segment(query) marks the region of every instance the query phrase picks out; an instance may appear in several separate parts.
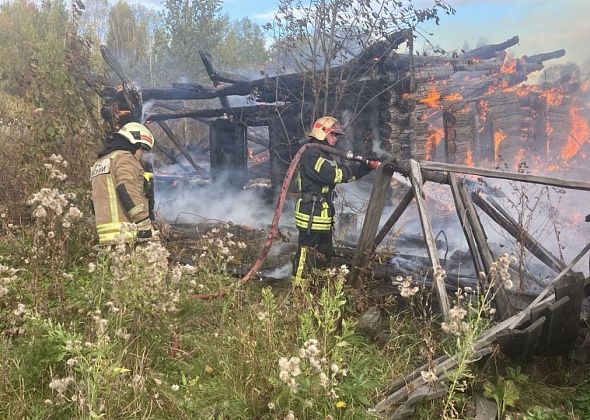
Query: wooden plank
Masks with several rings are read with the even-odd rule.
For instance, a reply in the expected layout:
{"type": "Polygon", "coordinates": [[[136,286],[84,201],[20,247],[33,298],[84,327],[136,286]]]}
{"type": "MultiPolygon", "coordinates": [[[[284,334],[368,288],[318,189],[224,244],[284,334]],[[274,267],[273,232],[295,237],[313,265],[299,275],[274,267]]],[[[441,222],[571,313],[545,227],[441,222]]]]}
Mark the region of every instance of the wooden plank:
{"type": "Polygon", "coordinates": [[[524,228],[520,227],[517,223],[505,210],[501,211],[498,206],[494,206],[488,202],[478,194],[472,192],[471,197],[474,203],[494,221],[518,241],[522,243],[530,252],[542,262],[554,270],[558,273],[564,269],[566,264],[559,260],[529,234],[524,228]]]}
{"type": "MultiPolygon", "coordinates": [[[[463,182],[459,182],[458,187],[463,204],[466,210],[467,218],[473,230],[475,240],[482,260],[486,275],[489,275],[491,266],[493,262],[493,257],[488,245],[486,235],[474,205],[470,199],[468,191],[463,182]]],[[[494,294],[494,298],[501,320],[510,316],[511,309],[503,285],[499,281],[491,285],[494,294]]]]}
{"type": "Polygon", "coordinates": [[[575,324],[575,333],[573,338],[563,333],[568,330],[567,319],[566,315],[569,310],[570,302],[569,296],[564,296],[549,306],[543,313],[547,321],[544,326],[542,336],[539,342],[539,354],[547,356],[550,355],[560,355],[565,354],[570,350],[574,343],[577,333],[578,323],[575,324]]]}
{"type": "Polygon", "coordinates": [[[483,176],[493,178],[506,179],[558,187],[568,189],[573,189],[590,191],[590,182],[532,175],[488,169],[470,167],[463,165],[426,161],[421,161],[420,164],[423,170],[444,171],[483,176]]]}
{"type": "Polygon", "coordinates": [[[469,249],[474,265],[476,275],[481,272],[485,272],[483,264],[477,246],[473,232],[473,230],[467,219],[467,211],[462,201],[456,177],[453,173],[449,173],[448,176],[449,182],[455,205],[457,214],[468,244],[469,249]]]}
{"type": "Polygon", "coordinates": [[[387,189],[389,188],[391,177],[393,174],[393,169],[387,165],[381,165],[377,171],[376,178],[371,193],[368,206],[363,223],[363,225],[353,259],[351,277],[356,286],[360,287],[360,273],[367,265],[381,217],[384,209],[387,189]]]}
{"type": "Polygon", "coordinates": [[[544,299],[549,293],[553,288],[553,287],[561,281],[578,262],[583,257],[587,254],[590,249],[590,243],[588,243],[580,252],[562,271],[559,275],[550,282],[549,282],[545,288],[533,302],[528,306],[530,307],[544,299]]]}
{"type": "MultiPolygon", "coordinates": [[[[410,161],[411,175],[410,179],[412,184],[425,240],[427,245],[427,249],[433,268],[435,274],[437,270],[443,269],[441,268],[431,224],[426,210],[425,193],[424,195],[421,170],[418,162],[412,159],[410,161]]],[[[435,290],[437,294],[439,305],[445,321],[449,321],[449,302],[444,283],[444,278],[435,275],[435,290]]]]}
{"type": "Polygon", "coordinates": [[[372,248],[373,252],[382,241],[402,215],[408,206],[414,198],[414,189],[409,189],[403,197],[398,205],[394,210],[392,214],[383,226],[377,235],[374,241],[372,248]]]}
{"type": "Polygon", "coordinates": [[[537,319],[524,329],[515,329],[502,332],[497,337],[497,341],[501,346],[504,353],[510,357],[521,362],[530,360],[534,355],[538,347],[539,341],[542,335],[546,319],[544,316],[537,319]]]}

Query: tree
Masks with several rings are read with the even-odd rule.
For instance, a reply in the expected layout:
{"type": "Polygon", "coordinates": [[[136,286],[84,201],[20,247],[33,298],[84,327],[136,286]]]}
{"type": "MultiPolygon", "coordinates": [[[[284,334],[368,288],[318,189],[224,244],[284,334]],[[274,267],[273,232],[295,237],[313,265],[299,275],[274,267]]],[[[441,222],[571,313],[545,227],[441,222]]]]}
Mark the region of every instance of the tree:
{"type": "Polygon", "coordinates": [[[265,44],[264,35],[261,27],[252,22],[249,18],[244,18],[231,23],[223,40],[214,51],[216,60],[220,68],[224,68],[234,73],[250,72],[254,70],[260,70],[261,66],[268,61],[269,55],[266,49],[265,44]]]}
{"type": "Polygon", "coordinates": [[[387,38],[403,29],[415,29],[420,23],[431,19],[438,23],[438,12],[455,13],[453,9],[442,1],[436,0],[431,8],[417,9],[411,1],[365,0],[321,0],[317,2],[309,3],[298,0],[280,0],[278,10],[272,23],[265,26],[275,39],[274,49],[277,61],[285,63],[295,71],[310,74],[309,81],[313,94],[314,116],[330,114],[338,107],[339,101],[351,84],[369,76],[369,73],[357,74],[347,74],[344,67],[337,70],[341,74],[332,74],[332,68],[352,58],[369,45],[387,38]],[[334,80],[339,80],[336,99],[327,96],[328,89],[334,89],[334,80]]]}
{"type": "Polygon", "coordinates": [[[204,0],[200,1],[186,0],[166,0],[164,10],[162,14],[163,24],[162,30],[158,32],[158,39],[157,46],[164,51],[164,56],[158,53],[159,65],[162,76],[167,75],[166,80],[176,80],[181,77],[186,77],[193,80],[205,79],[205,75],[201,67],[198,51],[202,49],[212,51],[223,38],[228,24],[227,18],[219,15],[222,4],[220,0],[204,0]]]}
{"type": "Polygon", "coordinates": [[[139,82],[151,79],[151,55],[153,50],[154,28],[157,24],[157,17],[154,12],[140,5],[132,7],[123,1],[119,1],[109,10],[108,31],[106,37],[106,45],[126,71],[129,76],[139,82]]]}

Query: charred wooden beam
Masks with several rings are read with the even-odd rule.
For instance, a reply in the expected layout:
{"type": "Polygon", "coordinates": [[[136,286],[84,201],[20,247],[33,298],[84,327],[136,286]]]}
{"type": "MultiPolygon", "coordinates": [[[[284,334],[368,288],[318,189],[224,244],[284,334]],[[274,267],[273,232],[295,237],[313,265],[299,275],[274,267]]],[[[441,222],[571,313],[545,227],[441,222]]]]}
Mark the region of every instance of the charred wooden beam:
{"type": "MultiPolygon", "coordinates": [[[[199,51],[199,54],[207,72],[209,76],[212,81],[215,88],[217,88],[222,84],[218,81],[213,79],[213,75],[217,73],[214,68],[211,62],[210,57],[207,53],[203,51],[199,51]]],[[[226,96],[220,96],[219,99],[222,107],[226,108],[230,107],[229,101],[226,96]]]]}
{"type": "Polygon", "coordinates": [[[498,53],[502,51],[519,43],[519,36],[515,36],[501,43],[497,44],[492,44],[483,46],[467,52],[463,57],[482,59],[490,59],[496,57],[498,53]]]}
{"type": "Polygon", "coordinates": [[[100,45],[99,49],[102,57],[120,79],[123,85],[123,92],[125,99],[133,117],[133,120],[137,122],[141,122],[143,102],[141,90],[125,73],[117,59],[115,57],[105,45],[100,45]]]}
{"type": "Polygon", "coordinates": [[[352,263],[352,271],[351,276],[357,287],[360,286],[360,272],[367,267],[375,237],[385,204],[385,198],[386,192],[389,187],[390,181],[393,174],[393,169],[387,165],[381,165],[377,172],[371,193],[367,210],[352,263]]]}
{"type": "Polygon", "coordinates": [[[414,160],[410,160],[410,165],[411,171],[410,178],[414,192],[415,197],[424,236],[427,245],[427,249],[433,268],[435,275],[435,289],[438,299],[441,312],[445,321],[449,321],[449,302],[444,285],[444,280],[443,276],[437,275],[437,271],[442,269],[439,259],[431,224],[426,210],[425,195],[423,189],[423,183],[422,174],[418,162],[414,160]]]}
{"type": "Polygon", "coordinates": [[[421,168],[430,171],[444,171],[482,176],[494,178],[505,179],[516,181],[526,182],[557,187],[568,189],[572,189],[590,191],[590,183],[582,181],[532,175],[488,169],[470,167],[464,165],[450,164],[437,162],[421,161],[421,168]]]}
{"type": "Polygon", "coordinates": [[[461,196],[458,183],[455,175],[451,173],[448,174],[449,183],[453,197],[457,214],[466,238],[476,274],[484,272],[484,268],[474,235],[473,229],[468,220],[466,209],[461,196]]]}
{"type": "Polygon", "coordinates": [[[551,52],[538,54],[537,55],[527,56],[521,57],[528,63],[542,63],[545,61],[563,57],[566,53],[566,49],[556,50],[551,52]]]}
{"type": "MultiPolygon", "coordinates": [[[[458,182],[458,188],[463,205],[466,211],[466,215],[473,232],[478,251],[486,274],[489,278],[493,261],[493,256],[489,248],[486,235],[474,205],[469,196],[469,192],[463,182],[458,182]]],[[[512,310],[508,301],[503,284],[498,280],[489,285],[494,292],[494,298],[500,317],[503,319],[511,315],[512,310]]]]}
{"type": "Polygon", "coordinates": [[[291,108],[285,106],[263,105],[258,106],[212,109],[208,109],[178,113],[172,113],[152,114],[145,118],[149,121],[163,121],[173,119],[189,118],[193,119],[206,118],[213,118],[225,116],[232,116],[235,120],[247,122],[248,126],[263,125],[267,125],[269,120],[276,117],[277,113],[287,111],[291,108]]]}

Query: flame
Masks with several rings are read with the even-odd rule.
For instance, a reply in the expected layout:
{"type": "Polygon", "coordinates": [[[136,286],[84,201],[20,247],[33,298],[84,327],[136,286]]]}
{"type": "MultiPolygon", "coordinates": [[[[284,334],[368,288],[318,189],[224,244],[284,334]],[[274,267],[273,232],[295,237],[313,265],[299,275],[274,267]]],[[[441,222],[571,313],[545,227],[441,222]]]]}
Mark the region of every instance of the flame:
{"type": "Polygon", "coordinates": [[[559,106],[562,104],[563,100],[563,92],[561,92],[557,89],[551,89],[549,90],[544,92],[544,96],[546,97],[548,105],[555,106],[559,106]]]}
{"type": "Polygon", "coordinates": [[[502,65],[500,69],[500,73],[515,74],[516,72],[516,67],[517,61],[516,59],[512,59],[507,56],[502,65]]]}
{"type": "Polygon", "coordinates": [[[571,130],[568,137],[567,142],[561,151],[560,156],[562,159],[567,160],[576,155],[584,143],[588,142],[590,135],[590,128],[588,122],[580,115],[580,111],[576,106],[572,106],[569,113],[570,117],[571,130]]]}
{"type": "Polygon", "coordinates": [[[455,93],[451,93],[443,96],[444,97],[441,97],[442,100],[451,101],[459,101],[463,100],[463,96],[460,93],[456,92],[455,93]]]}
{"type": "Polygon", "coordinates": [[[439,102],[441,95],[439,91],[438,91],[436,87],[432,86],[429,91],[427,97],[423,98],[419,102],[426,105],[430,108],[434,108],[439,106],[439,102]]]}
{"type": "Polygon", "coordinates": [[[553,126],[548,122],[546,127],[546,131],[548,136],[552,135],[555,130],[553,126]]]}
{"type": "Polygon", "coordinates": [[[472,154],[472,150],[468,149],[470,150],[467,150],[466,157],[464,163],[464,164],[468,166],[473,167],[475,166],[473,160],[472,154]]]}
{"type": "Polygon", "coordinates": [[[428,137],[425,147],[425,159],[430,160],[432,156],[432,152],[437,145],[441,142],[444,136],[444,128],[437,128],[436,130],[431,132],[428,137]]]}
{"type": "Polygon", "coordinates": [[[546,98],[547,104],[551,106],[559,106],[562,104],[564,97],[564,92],[563,88],[559,87],[555,88],[542,88],[536,85],[523,85],[518,87],[517,91],[517,95],[521,97],[533,92],[538,94],[546,98]]]}
{"type": "Polygon", "coordinates": [[[499,148],[501,143],[505,140],[507,136],[505,132],[503,130],[499,129],[494,132],[494,155],[496,164],[498,162],[499,154],[499,148]]]}
{"type": "Polygon", "coordinates": [[[523,149],[519,149],[516,154],[514,161],[515,169],[517,172],[520,167],[520,164],[524,162],[526,159],[526,151],[523,149]]]}
{"type": "MultiPolygon", "coordinates": [[[[480,100],[478,103],[479,115],[480,122],[483,123],[487,120],[487,118],[489,110],[488,102],[484,100],[480,100]]],[[[482,128],[483,130],[483,126],[482,124],[482,128]]]]}

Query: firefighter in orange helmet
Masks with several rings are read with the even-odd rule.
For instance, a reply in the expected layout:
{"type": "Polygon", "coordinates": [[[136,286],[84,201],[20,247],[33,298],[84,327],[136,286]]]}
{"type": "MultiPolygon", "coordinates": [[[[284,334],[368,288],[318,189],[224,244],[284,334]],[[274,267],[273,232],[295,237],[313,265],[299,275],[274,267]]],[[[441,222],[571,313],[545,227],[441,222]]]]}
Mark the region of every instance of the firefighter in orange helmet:
{"type": "Polygon", "coordinates": [[[150,152],[154,144],[154,137],[148,128],[141,124],[132,122],[125,125],[105,141],[105,147],[98,155],[98,159],[92,167],[90,177],[92,185],[92,198],[95,216],[95,221],[99,239],[99,245],[113,245],[121,242],[130,243],[137,241],[157,239],[157,232],[153,227],[150,217],[150,207],[148,198],[144,189],[145,172],[141,160],[144,152],[150,152]]]}
{"type": "MultiPolygon", "coordinates": [[[[318,148],[309,148],[303,154],[299,163],[298,184],[300,195],[295,207],[295,218],[296,226],[299,232],[298,249],[293,262],[293,273],[296,278],[300,278],[304,272],[314,268],[325,268],[329,263],[333,254],[332,232],[335,210],[332,197],[335,186],[340,183],[346,183],[362,177],[378,167],[379,161],[369,161],[368,166],[363,164],[338,164],[329,153],[318,148]]],[[[308,137],[311,142],[335,146],[339,136],[344,134],[343,128],[336,118],[329,116],[325,116],[316,120],[308,137]]]]}

